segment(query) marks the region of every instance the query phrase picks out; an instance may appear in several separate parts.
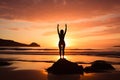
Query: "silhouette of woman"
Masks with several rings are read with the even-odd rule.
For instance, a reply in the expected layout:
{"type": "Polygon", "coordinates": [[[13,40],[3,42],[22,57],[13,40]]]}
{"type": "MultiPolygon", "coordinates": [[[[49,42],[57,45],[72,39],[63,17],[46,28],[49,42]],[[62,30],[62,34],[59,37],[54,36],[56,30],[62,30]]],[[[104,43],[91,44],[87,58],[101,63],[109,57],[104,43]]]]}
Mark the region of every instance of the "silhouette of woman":
{"type": "Polygon", "coordinates": [[[64,54],[65,46],[65,41],[64,40],[67,29],[67,24],[65,24],[65,32],[62,28],[59,33],[59,23],[57,26],[57,30],[59,37],[59,43],[58,47],[59,45],[59,50],[60,58],[62,58],[63,56],[64,59],[64,54]],[[62,57],[61,57],[61,56],[62,56],[62,57]]]}

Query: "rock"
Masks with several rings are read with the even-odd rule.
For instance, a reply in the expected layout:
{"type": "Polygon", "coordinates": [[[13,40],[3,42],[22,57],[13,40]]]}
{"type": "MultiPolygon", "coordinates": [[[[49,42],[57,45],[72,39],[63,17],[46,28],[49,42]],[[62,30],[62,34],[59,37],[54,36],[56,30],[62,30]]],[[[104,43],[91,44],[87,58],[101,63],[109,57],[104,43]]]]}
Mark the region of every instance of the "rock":
{"type": "Polygon", "coordinates": [[[98,61],[94,61],[91,65],[92,66],[88,66],[84,68],[84,71],[87,72],[102,72],[110,70],[115,70],[115,69],[112,65],[105,61],[101,60],[96,60],[98,61]]]}
{"type": "Polygon", "coordinates": [[[0,66],[8,66],[12,64],[12,63],[5,61],[0,61],[0,66]]]}
{"type": "Polygon", "coordinates": [[[26,44],[18,42],[17,42],[13,40],[0,39],[0,46],[5,46],[3,47],[7,46],[8,48],[8,46],[13,47],[40,47],[40,45],[34,42],[29,45],[30,44],[26,44]]]}
{"type": "Polygon", "coordinates": [[[47,69],[48,74],[49,73],[58,74],[83,74],[83,66],[82,65],[80,66],[77,65],[79,64],[71,62],[65,59],[59,59],[59,60],[52,65],[52,66],[47,69]]]}
{"type": "Polygon", "coordinates": [[[40,47],[40,45],[34,42],[33,42],[28,46],[36,47],[40,47]]]}

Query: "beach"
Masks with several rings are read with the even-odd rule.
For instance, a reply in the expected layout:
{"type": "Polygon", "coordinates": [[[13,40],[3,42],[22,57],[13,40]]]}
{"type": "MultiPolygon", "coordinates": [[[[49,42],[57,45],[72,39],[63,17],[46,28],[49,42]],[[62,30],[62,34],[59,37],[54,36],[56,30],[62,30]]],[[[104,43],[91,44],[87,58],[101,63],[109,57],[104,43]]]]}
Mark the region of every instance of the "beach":
{"type": "Polygon", "coordinates": [[[87,73],[86,75],[86,73],[83,75],[76,74],[70,75],[58,75],[48,74],[47,72],[40,70],[28,70],[30,69],[26,70],[28,69],[24,70],[26,69],[20,70],[13,70],[16,68],[0,68],[0,73],[1,77],[0,75],[0,80],[119,80],[120,78],[120,72],[118,71],[111,72],[99,73],[87,73]]]}
{"type": "MultiPolygon", "coordinates": [[[[72,50],[71,52],[71,56],[70,54],[65,55],[65,58],[70,61],[73,62],[78,63],[76,64],[81,65],[85,68],[86,66],[90,66],[93,61],[99,60],[103,60],[108,62],[113,65],[113,67],[117,70],[112,71],[96,73],[97,72],[89,73],[85,73],[84,71],[83,75],[79,74],[74,74],[66,75],[68,74],[62,75],[57,75],[49,73],[45,70],[48,68],[55,62],[59,59],[59,55],[55,53],[58,53],[57,50],[47,50],[43,49],[45,50],[38,50],[40,51],[38,52],[31,50],[26,51],[24,50],[10,50],[12,51],[5,50],[2,52],[0,52],[0,59],[13,63],[11,65],[7,66],[0,66],[0,80],[119,80],[120,78],[120,62],[120,58],[115,56],[107,56],[92,54],[86,55],[88,54],[81,54],[80,56],[80,52],[75,53],[75,51],[76,50],[72,50]],[[53,52],[55,54],[50,54],[53,52]],[[74,53],[76,54],[74,56],[73,53],[74,53]],[[43,51],[43,53],[41,52],[43,51]]],[[[68,53],[70,53],[69,51],[68,53]]]]}

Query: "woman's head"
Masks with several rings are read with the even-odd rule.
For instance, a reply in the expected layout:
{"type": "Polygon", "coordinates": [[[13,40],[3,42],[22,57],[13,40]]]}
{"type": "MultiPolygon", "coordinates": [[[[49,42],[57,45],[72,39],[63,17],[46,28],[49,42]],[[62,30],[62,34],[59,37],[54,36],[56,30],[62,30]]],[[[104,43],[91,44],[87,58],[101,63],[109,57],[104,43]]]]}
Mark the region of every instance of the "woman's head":
{"type": "Polygon", "coordinates": [[[64,30],[62,30],[64,29],[60,30],[60,34],[64,34],[64,30]]]}

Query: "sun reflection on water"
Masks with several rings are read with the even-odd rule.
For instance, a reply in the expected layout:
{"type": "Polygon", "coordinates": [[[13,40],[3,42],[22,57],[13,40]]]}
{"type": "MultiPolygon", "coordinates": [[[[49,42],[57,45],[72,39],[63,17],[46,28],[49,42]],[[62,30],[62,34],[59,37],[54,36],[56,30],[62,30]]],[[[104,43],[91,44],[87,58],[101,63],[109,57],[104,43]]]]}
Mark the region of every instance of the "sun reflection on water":
{"type": "MultiPolygon", "coordinates": [[[[56,60],[60,59],[60,58],[59,54],[57,57],[56,55],[56,60]]],[[[67,59],[69,58],[65,55],[64,58],[67,59]]]]}

